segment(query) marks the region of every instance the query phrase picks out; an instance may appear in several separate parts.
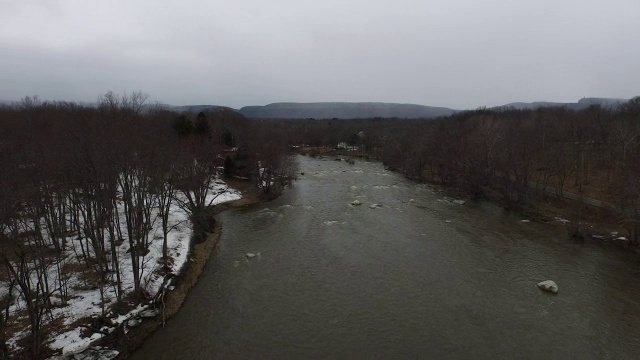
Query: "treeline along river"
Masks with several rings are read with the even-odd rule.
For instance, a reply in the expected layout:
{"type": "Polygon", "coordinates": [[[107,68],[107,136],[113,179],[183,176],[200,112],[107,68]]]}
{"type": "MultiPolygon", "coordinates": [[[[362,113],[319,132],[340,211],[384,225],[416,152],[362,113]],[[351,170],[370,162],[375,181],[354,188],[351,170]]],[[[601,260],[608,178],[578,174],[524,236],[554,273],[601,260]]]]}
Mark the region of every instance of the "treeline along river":
{"type": "Polygon", "coordinates": [[[451,203],[438,188],[413,183],[373,162],[356,162],[355,166],[329,159],[299,158],[302,177],[277,200],[248,209],[234,210],[222,214],[223,236],[203,276],[177,315],[148,339],[133,359],[286,358],[448,358],[633,359],[640,354],[640,277],[638,254],[602,244],[571,242],[563,225],[522,222],[522,217],[486,202],[451,203]],[[548,278],[557,282],[561,290],[556,296],[541,292],[535,284],[548,278]],[[356,199],[363,205],[350,205],[356,199]]]}

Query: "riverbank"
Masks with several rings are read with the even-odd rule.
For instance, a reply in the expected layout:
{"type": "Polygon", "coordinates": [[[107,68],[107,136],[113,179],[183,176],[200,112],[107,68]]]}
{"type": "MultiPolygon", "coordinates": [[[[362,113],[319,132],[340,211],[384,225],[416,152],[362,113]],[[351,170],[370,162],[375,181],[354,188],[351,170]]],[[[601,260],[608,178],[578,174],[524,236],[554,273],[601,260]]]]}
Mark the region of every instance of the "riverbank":
{"type": "MultiPolygon", "coordinates": [[[[26,269],[16,265],[19,270],[14,270],[14,283],[21,284],[18,289],[6,280],[0,281],[0,295],[9,298],[4,319],[4,333],[7,337],[8,350],[12,357],[41,359],[57,356],[63,359],[71,357],[123,328],[132,328],[154,313],[145,302],[169,286],[167,282],[181,272],[189,260],[193,233],[188,211],[178,204],[180,194],[175,194],[176,200],[167,209],[167,224],[170,230],[165,233],[159,220],[159,208],[149,207],[148,232],[144,234],[146,243],[137,257],[137,278],[134,269],[130,246],[142,246],[131,241],[125,241],[130,229],[124,227],[124,220],[117,225],[121,228],[112,233],[101,230],[102,241],[113,245],[109,254],[103,254],[105,266],[94,267],[92,263],[96,249],[101,250],[96,233],[76,230],[67,233],[64,237],[64,248],[46,264],[30,264],[26,269]],[[47,288],[36,295],[31,292],[37,286],[47,288]],[[165,246],[168,263],[164,263],[165,246]]],[[[212,205],[240,199],[240,194],[220,181],[211,184],[206,198],[212,205]]],[[[48,238],[51,234],[37,227],[31,228],[27,225],[21,229],[44,239],[48,238]]],[[[125,211],[123,200],[116,202],[116,212],[122,215],[125,211]]],[[[76,229],[84,228],[84,224],[76,224],[76,229]]]]}
{"type": "Polygon", "coordinates": [[[284,359],[331,358],[512,358],[522,354],[537,354],[542,347],[556,358],[593,358],[604,353],[616,358],[631,358],[637,349],[637,328],[628,326],[638,320],[640,305],[630,300],[640,291],[636,254],[606,246],[572,243],[562,227],[520,221],[526,218],[485,201],[458,203],[446,202],[444,188],[406,181],[398,174],[385,170],[380,163],[356,161],[355,167],[334,158],[318,159],[299,157],[300,171],[305,173],[292,191],[287,191],[272,203],[220,215],[224,229],[215,253],[181,310],[160,330],[149,337],[130,359],[245,359],[260,356],[284,359]],[[554,280],[560,288],[557,296],[541,292],[535,284],[548,279],[554,280]],[[363,203],[359,206],[349,205],[356,199],[363,203]],[[249,259],[246,252],[257,254],[249,259]]]}
{"type": "MultiPolygon", "coordinates": [[[[603,243],[610,244],[637,252],[640,250],[637,246],[630,243],[627,230],[621,224],[620,215],[610,208],[602,206],[595,206],[589,203],[575,200],[578,196],[565,192],[565,195],[573,195],[573,198],[567,197],[561,197],[555,194],[547,192],[531,186],[527,198],[527,203],[521,205],[516,208],[509,208],[505,207],[505,211],[509,211],[523,216],[525,221],[532,221],[566,227],[568,238],[578,241],[592,241],[596,243],[603,243]]],[[[498,187],[485,186],[477,199],[504,206],[503,195],[498,187]]],[[[426,181],[421,181],[425,183],[440,187],[446,191],[450,196],[465,198],[472,201],[464,192],[452,187],[426,181]]],[[[413,181],[421,182],[408,178],[413,181]]]]}
{"type": "MultiPolygon", "coordinates": [[[[621,224],[621,217],[608,207],[599,207],[573,199],[558,196],[532,187],[529,194],[528,203],[517,208],[507,210],[522,215],[528,221],[555,224],[566,227],[568,237],[580,241],[593,241],[599,243],[607,243],[635,251],[640,251],[638,247],[630,244],[628,231],[621,224]]],[[[365,156],[337,154],[335,150],[327,148],[306,148],[298,151],[302,155],[317,157],[345,156],[358,159],[362,161],[380,161],[365,156]]],[[[444,185],[437,182],[421,181],[405,176],[399,169],[387,168],[410,180],[419,183],[425,183],[442,188],[450,197],[471,199],[463,192],[458,190],[454,187],[444,185]]],[[[493,187],[483,187],[482,195],[479,199],[502,205],[502,195],[499,188],[493,187]]]]}
{"type": "MultiPolygon", "coordinates": [[[[164,325],[164,323],[176,314],[184,302],[189,292],[197,283],[205,267],[216,248],[222,232],[222,224],[216,221],[213,231],[208,234],[204,241],[198,243],[192,242],[192,248],[190,252],[190,259],[181,272],[173,281],[175,289],[167,293],[164,298],[164,313],[152,318],[146,319],[141,324],[125,333],[123,327],[116,333],[99,341],[94,345],[118,351],[118,356],[114,359],[125,359],[140,346],[149,335],[164,325]]],[[[209,215],[213,217],[229,208],[239,208],[253,205],[265,201],[258,188],[250,181],[228,178],[224,178],[225,182],[232,188],[242,193],[242,198],[236,200],[215,205],[210,208],[209,215]]]]}
{"type": "MultiPolygon", "coordinates": [[[[144,300],[134,299],[132,274],[125,271],[118,272],[122,281],[123,297],[116,299],[110,287],[100,286],[81,262],[86,246],[81,250],[82,240],[79,236],[72,236],[67,239],[68,248],[64,257],[64,269],[68,284],[69,293],[67,302],[53,307],[46,315],[41,334],[45,346],[37,358],[68,359],[82,358],[87,359],[112,359],[120,353],[125,355],[140,344],[143,338],[178,311],[184,300],[189,289],[194,286],[220,238],[221,225],[211,220],[212,231],[207,236],[194,238],[188,214],[172,204],[169,219],[171,228],[167,242],[167,253],[170,260],[169,269],[163,268],[162,255],[162,241],[149,242],[149,250],[141,264],[144,275],[144,300]]],[[[230,188],[226,182],[216,182],[210,200],[213,205],[208,210],[212,220],[220,212],[232,207],[246,206],[262,201],[259,190],[252,181],[227,180],[234,185],[230,188]]],[[[20,297],[10,305],[6,330],[12,358],[31,358],[27,350],[29,346],[28,319],[24,302],[20,297]]],[[[121,264],[129,260],[127,242],[122,242],[116,250],[122,270],[126,268],[121,264]]],[[[150,236],[159,241],[159,225],[156,221],[150,236]]],[[[51,278],[48,283],[56,284],[57,279],[51,278]]],[[[9,291],[1,286],[5,285],[0,282],[0,290],[9,291]]]]}
{"type": "MultiPolygon", "coordinates": [[[[561,197],[553,194],[543,193],[539,190],[532,189],[530,194],[528,203],[517,209],[508,209],[526,217],[532,221],[560,225],[565,227],[569,238],[578,241],[593,241],[597,243],[608,243],[634,251],[639,251],[638,247],[629,243],[627,231],[620,223],[620,216],[611,209],[592,205],[575,200],[561,197]]],[[[496,203],[501,204],[500,195],[488,190],[483,199],[496,203]]]]}

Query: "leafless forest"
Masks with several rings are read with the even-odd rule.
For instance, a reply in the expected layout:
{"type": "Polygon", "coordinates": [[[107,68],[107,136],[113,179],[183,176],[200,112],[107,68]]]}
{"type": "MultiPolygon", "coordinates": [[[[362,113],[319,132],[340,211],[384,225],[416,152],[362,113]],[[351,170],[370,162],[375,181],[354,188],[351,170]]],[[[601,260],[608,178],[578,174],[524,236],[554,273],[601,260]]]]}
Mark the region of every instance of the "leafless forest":
{"type": "MultiPolygon", "coordinates": [[[[637,245],[640,213],[640,98],[635,98],[617,108],[592,107],[577,112],[560,108],[543,108],[535,110],[485,109],[463,112],[436,120],[378,119],[356,120],[271,120],[274,126],[284,133],[290,144],[304,144],[314,148],[333,148],[340,142],[349,144],[353,153],[383,160],[385,165],[416,181],[440,184],[473,198],[488,198],[499,201],[508,209],[519,210],[553,197],[574,196],[586,199],[610,213],[617,223],[627,234],[630,244],[637,245]]],[[[569,204],[575,207],[579,217],[579,205],[569,204]]]]}
{"type": "Polygon", "coordinates": [[[67,306],[73,299],[70,277],[81,273],[85,288],[99,289],[102,315],[92,323],[78,325],[99,330],[108,320],[109,301],[131,307],[154,298],[157,294],[149,293],[145,259],[152,242],[162,243],[161,276],[171,272],[172,258],[168,253],[169,234],[177,225],[171,221],[171,210],[177,207],[188,213],[196,241],[214,226],[207,210],[212,200],[226,190],[215,186],[221,172],[252,181],[267,197],[279,192],[287,180],[295,177],[296,167],[286,147],[306,145],[309,150],[334,149],[340,143],[349,145],[346,153],[384,161],[386,166],[413,180],[440,184],[471,197],[496,199],[509,209],[518,210],[549,198],[560,198],[569,193],[610,212],[632,245],[638,245],[640,224],[640,97],[617,108],[592,107],[577,112],[554,107],[534,110],[480,109],[433,120],[382,119],[342,120],[249,120],[228,108],[196,114],[174,112],[162,106],[146,104],[146,96],[139,92],[119,96],[110,92],[100,97],[97,106],[83,106],[71,103],[41,102],[36,97],[24,98],[19,105],[0,107],[0,252],[2,293],[0,319],[0,357],[9,355],[8,336],[28,328],[19,346],[30,358],[46,355],[46,336],[58,322],[53,310],[67,306]],[[162,236],[150,236],[154,224],[160,224],[162,236]],[[123,287],[123,278],[131,275],[132,287],[123,287]],[[15,303],[23,304],[17,314],[15,303]],[[72,250],[74,261],[67,259],[72,250]]]}
{"type": "Polygon", "coordinates": [[[189,215],[196,240],[214,226],[206,211],[212,200],[224,191],[214,186],[221,172],[252,180],[266,195],[281,189],[285,172],[289,178],[296,167],[285,152],[287,144],[260,124],[253,124],[233,111],[221,110],[196,114],[178,114],[159,106],[147,105],[144,93],[117,95],[110,92],[100,97],[97,106],[83,106],[71,103],[39,101],[37,97],[24,98],[19,105],[0,107],[0,281],[2,298],[0,302],[0,359],[9,354],[8,337],[22,331],[26,334],[17,347],[24,349],[23,357],[36,358],[46,355],[46,333],[60,324],[53,311],[74,302],[71,286],[100,290],[102,316],[88,324],[77,324],[97,331],[108,322],[106,304],[111,301],[129,308],[156,296],[145,287],[149,274],[144,271],[151,242],[163,242],[161,262],[166,273],[170,272],[172,259],[167,253],[167,238],[175,225],[170,222],[171,209],[178,207],[189,215]],[[131,291],[126,291],[122,278],[130,274],[133,282],[131,291]],[[160,222],[163,236],[155,237],[149,232],[160,222]],[[71,285],[69,280],[72,275],[82,279],[82,285],[71,285]],[[73,252],[73,261],[67,257],[73,252]]]}

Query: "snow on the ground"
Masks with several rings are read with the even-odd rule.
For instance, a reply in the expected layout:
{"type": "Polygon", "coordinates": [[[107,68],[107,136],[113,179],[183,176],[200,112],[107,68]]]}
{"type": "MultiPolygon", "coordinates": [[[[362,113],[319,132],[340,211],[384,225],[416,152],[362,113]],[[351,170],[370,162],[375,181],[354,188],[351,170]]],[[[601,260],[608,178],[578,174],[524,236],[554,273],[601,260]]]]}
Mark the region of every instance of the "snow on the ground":
{"type": "MultiPolygon", "coordinates": [[[[67,281],[70,298],[66,306],[54,307],[46,320],[62,319],[62,326],[56,327],[45,342],[48,347],[66,354],[79,352],[87,348],[90,343],[106,335],[95,333],[90,337],[82,337],[83,328],[71,325],[80,320],[97,316],[102,313],[100,288],[87,288],[82,273],[72,273],[67,281]]],[[[168,256],[173,259],[170,270],[174,274],[179,273],[188,259],[191,242],[192,230],[187,213],[173,201],[170,211],[169,228],[173,228],[168,234],[168,256]]],[[[155,295],[163,285],[164,278],[155,271],[161,268],[163,234],[161,221],[155,209],[153,229],[149,235],[150,248],[148,254],[141,259],[141,285],[150,295],[155,295]]],[[[120,268],[123,294],[134,291],[134,281],[127,239],[117,248],[120,268]]],[[[105,311],[112,318],[113,328],[104,327],[100,330],[108,333],[114,330],[125,321],[145,310],[147,306],[141,305],[125,315],[113,315],[109,307],[117,301],[116,292],[113,287],[105,287],[103,295],[106,304],[105,311]]],[[[218,180],[214,183],[206,201],[210,206],[239,199],[240,193],[218,180]]],[[[80,240],[75,237],[67,237],[68,245],[64,264],[81,263],[75,254],[82,254],[80,240]]],[[[7,341],[9,346],[15,350],[17,341],[29,334],[28,329],[12,335],[7,341]]],[[[49,274],[49,280],[52,289],[59,287],[59,280],[52,264],[49,274]]],[[[25,308],[25,302],[21,297],[10,309],[10,314],[17,314],[25,308]]],[[[0,294],[8,292],[6,283],[0,283],[0,294]]],[[[123,209],[120,209],[122,227],[126,226],[123,209]]],[[[123,237],[128,233],[123,228],[123,237]]],[[[14,295],[18,292],[14,288],[14,295]]]]}

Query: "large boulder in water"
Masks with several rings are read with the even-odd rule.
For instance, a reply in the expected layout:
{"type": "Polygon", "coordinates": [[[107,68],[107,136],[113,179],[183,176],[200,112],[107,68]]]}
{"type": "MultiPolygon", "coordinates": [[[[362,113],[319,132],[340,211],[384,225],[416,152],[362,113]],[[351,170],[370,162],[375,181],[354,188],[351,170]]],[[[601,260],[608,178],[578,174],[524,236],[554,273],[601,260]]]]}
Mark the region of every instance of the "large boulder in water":
{"type": "Polygon", "coordinates": [[[152,309],[148,309],[143,311],[142,311],[137,315],[141,318],[152,318],[156,317],[159,313],[158,310],[152,309]]]}
{"type": "Polygon", "coordinates": [[[546,280],[541,282],[537,284],[537,287],[544,291],[550,292],[554,294],[558,294],[558,287],[556,283],[554,281],[550,280],[546,280]]]}

